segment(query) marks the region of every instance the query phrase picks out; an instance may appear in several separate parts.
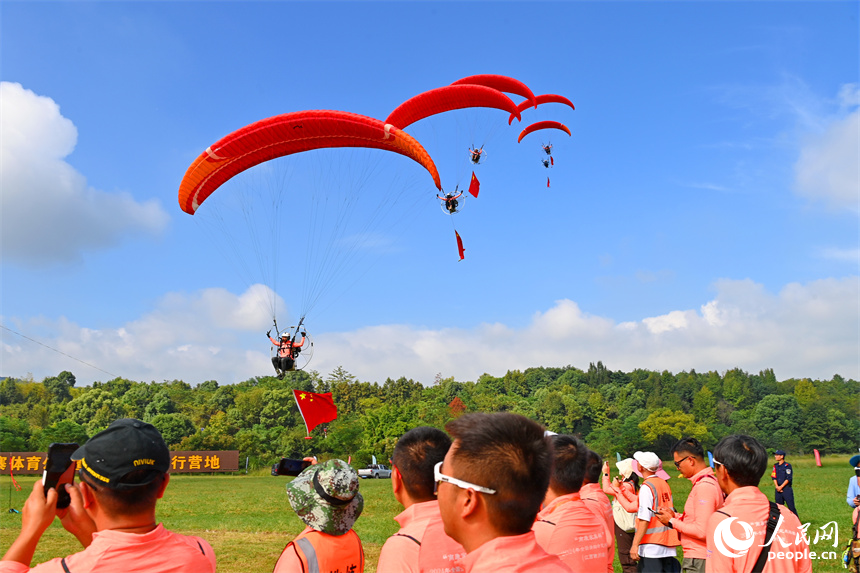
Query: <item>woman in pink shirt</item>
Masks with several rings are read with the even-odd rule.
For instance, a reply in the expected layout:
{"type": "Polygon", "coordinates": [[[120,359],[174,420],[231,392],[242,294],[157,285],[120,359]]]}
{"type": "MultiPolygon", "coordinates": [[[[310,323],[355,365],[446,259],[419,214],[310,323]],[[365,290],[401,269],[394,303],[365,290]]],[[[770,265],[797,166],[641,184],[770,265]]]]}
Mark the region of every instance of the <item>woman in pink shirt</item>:
{"type": "MultiPolygon", "coordinates": [[[[621,474],[610,482],[610,474],[609,463],[605,462],[603,467],[602,486],[604,493],[615,497],[613,504],[613,512],[625,511],[634,518],[639,506],[638,497],[638,476],[633,472],[635,461],[631,458],[627,458],[615,464],[621,474]]],[[[629,551],[634,538],[633,521],[631,517],[631,528],[623,528],[615,519],[614,528],[615,540],[620,563],[624,573],[635,573],[639,570],[637,563],[630,558],[629,551]]]]}

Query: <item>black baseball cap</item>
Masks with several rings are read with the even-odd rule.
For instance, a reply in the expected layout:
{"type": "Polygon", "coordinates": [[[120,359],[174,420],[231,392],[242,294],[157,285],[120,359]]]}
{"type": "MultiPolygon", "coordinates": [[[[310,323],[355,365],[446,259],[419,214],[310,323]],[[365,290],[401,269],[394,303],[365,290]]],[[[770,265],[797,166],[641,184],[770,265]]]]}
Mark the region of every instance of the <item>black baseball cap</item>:
{"type": "Polygon", "coordinates": [[[121,490],[130,489],[151,483],[160,474],[166,473],[170,466],[170,456],[168,448],[158,430],[152,425],[136,419],[126,418],[115,421],[106,429],[92,437],[72,454],[71,459],[80,462],[79,467],[98,484],[112,489],[121,490]],[[152,470],[141,480],[134,483],[125,483],[120,480],[134,470],[152,470]]]}

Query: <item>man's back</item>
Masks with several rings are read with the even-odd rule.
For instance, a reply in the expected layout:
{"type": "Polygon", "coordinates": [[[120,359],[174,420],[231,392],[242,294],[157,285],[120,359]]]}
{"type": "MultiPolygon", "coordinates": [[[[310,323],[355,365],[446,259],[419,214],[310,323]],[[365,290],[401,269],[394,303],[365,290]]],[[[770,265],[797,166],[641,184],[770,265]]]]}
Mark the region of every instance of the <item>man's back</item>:
{"type": "Polygon", "coordinates": [[[587,507],[603,521],[607,538],[607,553],[606,557],[607,565],[607,572],[612,573],[615,551],[614,518],[611,503],[608,497],[602,490],[599,484],[595,483],[589,483],[582,486],[580,494],[587,507]]]}
{"type": "MultiPolygon", "coordinates": [[[[768,498],[755,486],[739,487],[731,492],[726,499],[724,506],[709,518],[706,538],[708,544],[706,565],[708,573],[749,573],[762,550],[760,546],[766,542],[766,524],[770,508],[768,498]],[[743,555],[727,546],[723,541],[733,536],[736,542],[747,538],[746,527],[752,527],[753,539],[749,550],[743,555]]],[[[799,534],[800,522],[792,512],[783,506],[778,506],[782,519],[770,549],[778,555],[782,554],[784,558],[768,558],[765,564],[763,573],[811,573],[812,569],[808,551],[808,545],[799,534]]]]}
{"type": "Polygon", "coordinates": [[[535,535],[533,530],[521,535],[497,537],[489,541],[470,553],[457,564],[467,573],[523,573],[527,572],[542,573],[572,573],[572,569],[568,566],[557,556],[547,553],[535,540],[535,535]]]}
{"type": "Polygon", "coordinates": [[[587,507],[585,501],[581,499],[579,493],[571,493],[557,498],[538,514],[533,530],[538,544],[551,554],[558,555],[565,564],[575,571],[594,571],[605,570],[606,548],[607,544],[604,521],[587,507]]]}
{"type": "Polygon", "coordinates": [[[412,572],[439,570],[451,570],[453,562],[464,557],[466,553],[462,546],[444,533],[438,501],[434,500],[411,505],[394,519],[402,526],[398,533],[388,538],[382,548],[377,568],[378,573],[387,573],[412,572]]]}
{"type": "Polygon", "coordinates": [[[85,550],[67,557],[54,559],[30,569],[21,563],[3,562],[0,566],[0,572],[7,573],[30,571],[37,573],[63,573],[67,571],[74,573],[182,573],[214,573],[216,565],[214,552],[207,542],[201,538],[181,535],[167,530],[160,524],[151,533],[137,534],[106,530],[94,533],[92,544],[85,550]]]}

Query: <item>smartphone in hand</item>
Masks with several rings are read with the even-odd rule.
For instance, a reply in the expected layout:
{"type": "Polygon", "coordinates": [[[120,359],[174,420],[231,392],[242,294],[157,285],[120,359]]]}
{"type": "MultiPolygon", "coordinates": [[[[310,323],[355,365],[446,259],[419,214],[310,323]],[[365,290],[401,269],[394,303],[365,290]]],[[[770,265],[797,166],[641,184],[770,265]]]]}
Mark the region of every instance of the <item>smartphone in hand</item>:
{"type": "Polygon", "coordinates": [[[58,492],[57,509],[64,509],[70,505],[70,497],[63,486],[67,483],[73,483],[75,463],[71,460],[71,456],[79,447],[77,443],[51,443],[48,448],[46,465],[42,480],[46,497],[49,489],[53,487],[58,492]]]}
{"type": "Polygon", "coordinates": [[[301,472],[312,464],[310,461],[286,458],[282,458],[279,463],[272,465],[272,476],[284,475],[287,476],[298,476],[301,472]]]}

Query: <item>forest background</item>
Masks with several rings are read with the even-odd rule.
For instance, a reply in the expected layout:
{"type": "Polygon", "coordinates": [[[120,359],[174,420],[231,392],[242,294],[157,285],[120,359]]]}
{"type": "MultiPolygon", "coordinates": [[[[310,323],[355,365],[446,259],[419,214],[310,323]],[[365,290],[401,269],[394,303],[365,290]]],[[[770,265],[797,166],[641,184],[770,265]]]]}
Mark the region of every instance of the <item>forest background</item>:
{"type": "Polygon", "coordinates": [[[570,366],[555,368],[541,367],[510,371],[500,378],[485,374],[473,383],[438,377],[429,386],[407,378],[387,379],[383,383],[360,381],[340,366],[324,377],[315,371],[290,373],[282,380],[269,376],[257,377],[229,386],[210,379],[194,387],[180,380],[147,383],[118,378],[79,388],[71,371],[41,380],[6,378],[0,381],[0,451],[44,451],[51,442],[83,442],[118,418],[132,417],[148,421],[160,430],[173,450],[239,450],[242,464],[248,458],[250,468],[267,467],[282,457],[352,457],[354,466],[369,463],[373,454],[384,464],[399,437],[413,426],[426,425],[440,427],[465,412],[515,412],[538,421],[554,432],[579,434],[591,448],[605,456],[628,456],[637,450],[651,450],[667,460],[670,446],[681,436],[694,436],[710,449],[725,435],[741,433],[755,436],[770,450],[780,448],[797,455],[817,449],[823,454],[854,452],[860,435],[860,382],[835,375],[831,380],[791,379],[778,381],[770,368],[753,375],[739,369],[701,374],[696,372],[610,371],[600,361],[583,370],[570,366]],[[291,390],[332,392],[339,418],[313,431],[314,440],[305,440],[306,431],[291,390]]]}

